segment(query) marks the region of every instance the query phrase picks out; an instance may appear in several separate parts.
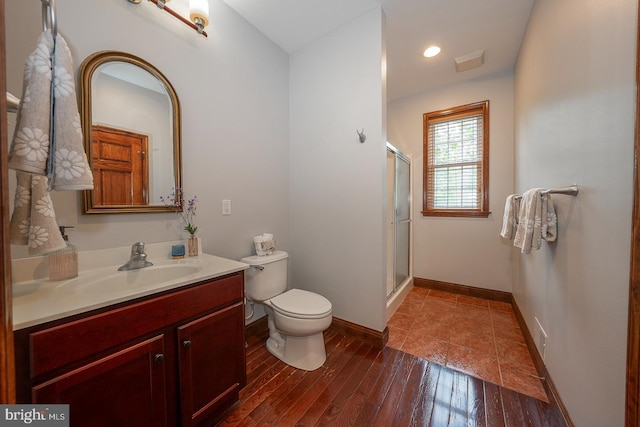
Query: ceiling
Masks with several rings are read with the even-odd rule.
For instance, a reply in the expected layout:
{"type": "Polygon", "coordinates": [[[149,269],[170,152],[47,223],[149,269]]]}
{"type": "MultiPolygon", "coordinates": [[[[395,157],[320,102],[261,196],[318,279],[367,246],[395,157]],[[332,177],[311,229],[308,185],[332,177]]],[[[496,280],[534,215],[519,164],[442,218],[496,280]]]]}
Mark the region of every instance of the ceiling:
{"type": "Polygon", "coordinates": [[[386,14],[387,72],[387,99],[391,101],[440,87],[513,69],[534,0],[256,0],[223,0],[233,9],[285,51],[291,54],[376,7],[382,6],[386,14]],[[481,49],[485,51],[484,65],[464,72],[456,72],[454,58],[469,54],[481,49]],[[431,59],[424,58],[421,53],[433,43],[443,48],[441,54],[431,59]]]}

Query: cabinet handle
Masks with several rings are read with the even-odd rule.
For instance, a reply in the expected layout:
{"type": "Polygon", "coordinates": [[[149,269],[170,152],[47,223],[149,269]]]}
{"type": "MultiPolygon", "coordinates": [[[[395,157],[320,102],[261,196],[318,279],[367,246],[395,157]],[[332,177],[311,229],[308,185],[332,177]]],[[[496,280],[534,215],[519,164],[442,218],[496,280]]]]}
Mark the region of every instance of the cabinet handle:
{"type": "Polygon", "coordinates": [[[155,363],[159,363],[163,362],[165,357],[164,354],[156,354],[154,357],[154,361],[155,363]]]}
{"type": "Polygon", "coordinates": [[[182,347],[186,349],[191,347],[192,342],[190,340],[186,340],[182,342],[182,347]]]}

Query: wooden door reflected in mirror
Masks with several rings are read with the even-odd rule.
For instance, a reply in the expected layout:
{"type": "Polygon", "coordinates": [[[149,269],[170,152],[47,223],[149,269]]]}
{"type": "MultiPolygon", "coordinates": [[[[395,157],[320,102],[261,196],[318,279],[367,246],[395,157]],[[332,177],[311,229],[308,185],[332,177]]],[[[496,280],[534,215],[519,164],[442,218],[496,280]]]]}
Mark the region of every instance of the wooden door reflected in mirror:
{"type": "Polygon", "coordinates": [[[93,194],[94,204],[98,206],[128,205],[139,206],[148,205],[148,192],[149,194],[147,153],[148,147],[148,135],[125,131],[105,126],[95,125],[92,128],[92,140],[91,159],[95,185],[93,194]]]}

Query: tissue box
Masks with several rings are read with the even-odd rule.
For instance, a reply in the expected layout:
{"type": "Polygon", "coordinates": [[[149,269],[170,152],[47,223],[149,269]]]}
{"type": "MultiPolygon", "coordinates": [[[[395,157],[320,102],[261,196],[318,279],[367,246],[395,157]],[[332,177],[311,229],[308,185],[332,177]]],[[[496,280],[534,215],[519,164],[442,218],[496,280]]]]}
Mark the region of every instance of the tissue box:
{"type": "Polygon", "coordinates": [[[256,253],[258,256],[262,256],[271,255],[275,249],[275,241],[273,240],[268,240],[270,241],[256,242],[255,243],[256,253]]]}

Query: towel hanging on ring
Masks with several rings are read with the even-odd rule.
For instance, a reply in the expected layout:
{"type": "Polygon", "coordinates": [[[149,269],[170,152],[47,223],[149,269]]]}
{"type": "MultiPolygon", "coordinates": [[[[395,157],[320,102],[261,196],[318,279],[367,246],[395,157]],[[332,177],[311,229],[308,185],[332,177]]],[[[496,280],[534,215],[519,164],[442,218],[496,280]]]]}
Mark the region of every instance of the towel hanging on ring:
{"type": "Polygon", "coordinates": [[[51,72],[51,54],[53,50],[53,39],[49,31],[45,31],[39,36],[36,49],[28,56],[25,64],[22,96],[18,111],[17,122],[9,154],[9,168],[39,175],[45,175],[47,160],[49,155],[50,111],[51,72]]]}
{"type": "Polygon", "coordinates": [[[82,190],[93,189],[93,178],[84,149],[80,117],[78,112],[71,54],[65,40],[58,34],[54,43],[51,31],[46,31],[39,36],[37,47],[28,58],[25,66],[23,92],[18,113],[16,128],[9,155],[9,168],[41,175],[49,175],[49,190],[82,190]]]}
{"type": "Polygon", "coordinates": [[[53,156],[53,167],[48,174],[52,181],[51,188],[55,190],[93,190],[93,177],[83,145],[83,135],[77,103],[77,99],[74,80],[72,56],[67,44],[63,37],[59,33],[56,38],[53,62],[54,67],[53,96],[53,123],[51,144],[53,156]]]}
{"type": "Polygon", "coordinates": [[[24,172],[16,171],[17,184],[14,202],[14,209],[10,222],[10,243],[18,245],[27,245],[29,255],[38,255],[65,248],[66,244],[59,230],[50,194],[47,190],[47,177],[24,172]]]}

